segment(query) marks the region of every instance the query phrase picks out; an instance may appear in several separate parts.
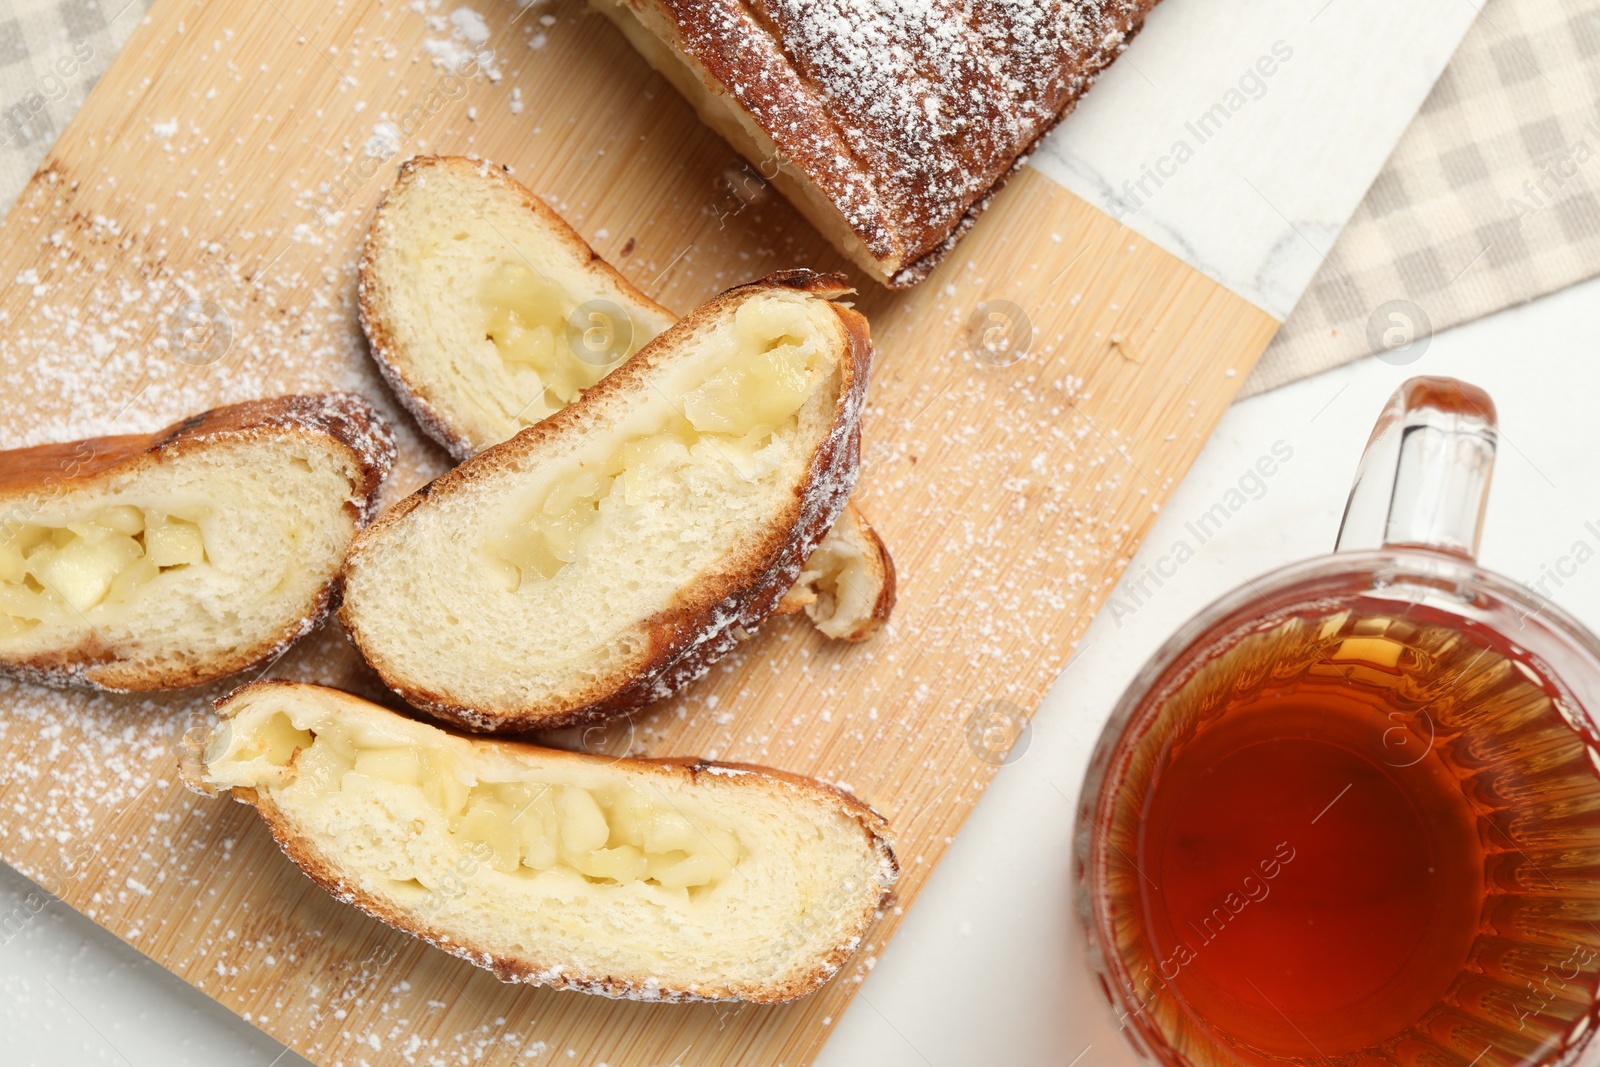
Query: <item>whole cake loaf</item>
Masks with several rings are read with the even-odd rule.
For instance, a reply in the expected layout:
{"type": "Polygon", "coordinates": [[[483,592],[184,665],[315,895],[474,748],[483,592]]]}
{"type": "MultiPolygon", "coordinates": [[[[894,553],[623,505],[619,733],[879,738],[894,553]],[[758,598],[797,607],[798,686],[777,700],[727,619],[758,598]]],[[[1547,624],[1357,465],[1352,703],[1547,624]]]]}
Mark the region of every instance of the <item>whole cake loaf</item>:
{"type": "Polygon", "coordinates": [[[834,243],[873,276],[893,288],[920,282],[961,236],[1040,136],[1056,123],[1137,32],[1153,0],[591,0],[621,28],[635,47],[694,104],[702,118],[736,147],[834,243]]]}

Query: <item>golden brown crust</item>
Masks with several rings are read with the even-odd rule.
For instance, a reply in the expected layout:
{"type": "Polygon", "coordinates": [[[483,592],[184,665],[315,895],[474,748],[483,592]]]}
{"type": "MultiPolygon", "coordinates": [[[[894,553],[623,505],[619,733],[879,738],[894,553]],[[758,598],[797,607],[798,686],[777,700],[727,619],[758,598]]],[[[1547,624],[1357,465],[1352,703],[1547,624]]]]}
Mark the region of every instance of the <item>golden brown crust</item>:
{"type": "MultiPolygon", "coordinates": [[[[432,170],[457,172],[463,180],[494,183],[536,216],[589,267],[603,271],[613,285],[641,308],[651,310],[665,322],[677,317],[645,295],[596,253],[562,217],[500,167],[485,161],[453,156],[415,156],[402,164],[395,184],[381,200],[366,239],[358,287],[359,317],[374,359],[390,388],[423,428],[460,463],[478,451],[467,434],[427,398],[427,390],[414,377],[408,360],[402,357],[397,341],[385,323],[381,282],[376,263],[379,247],[386,238],[391,202],[397,203],[416,179],[432,170]]],[[[894,602],[893,562],[880,539],[852,507],[846,510],[857,518],[855,524],[876,548],[876,563],[868,563],[875,573],[885,577],[878,603],[855,631],[842,635],[842,640],[864,641],[886,620],[894,602]]],[[[780,614],[797,613],[816,598],[805,598],[800,590],[791,586],[774,612],[780,614]]]]}
{"type": "Polygon", "coordinates": [[[862,533],[868,540],[877,561],[882,570],[883,583],[871,613],[873,624],[858,636],[852,636],[849,640],[863,640],[890,618],[897,599],[897,573],[892,556],[883,540],[862,514],[858,511],[856,515],[862,533]]]}
{"type": "MultiPolygon", "coordinates": [[[[313,434],[331,441],[347,453],[358,476],[349,506],[353,530],[367,524],[376,508],[378,487],[395,459],[395,443],[387,425],[367,401],[351,393],[293,395],[244,402],[207,411],[149,435],[126,435],[36,446],[0,454],[0,520],[24,522],[44,502],[96,481],[125,475],[225,440],[256,440],[313,434]]],[[[126,660],[121,651],[92,636],[77,646],[18,658],[0,657],[0,674],[48,685],[83,685],[111,691],[173,689],[206,683],[270,659],[313,628],[333,609],[339,591],[336,574],[323,584],[311,609],[270,637],[251,646],[235,648],[209,662],[181,667],[163,667],[126,660]]]]}
{"type": "Polygon", "coordinates": [[[897,597],[897,574],[892,556],[883,540],[861,512],[851,504],[850,508],[858,531],[866,542],[870,568],[880,579],[881,583],[878,594],[868,615],[857,627],[843,636],[843,640],[858,642],[867,640],[890,619],[897,597]]]}
{"type": "MultiPolygon", "coordinates": [[[[852,500],[843,511],[839,523],[848,522],[863,541],[863,563],[879,582],[877,595],[867,614],[848,632],[831,635],[850,642],[860,642],[868,639],[889,620],[897,598],[897,574],[892,556],[884,542],[852,500]]],[[[774,614],[796,614],[806,610],[817,601],[816,593],[803,579],[790,588],[774,610],[774,614]]]]}
{"type": "MultiPolygon", "coordinates": [[[[679,603],[650,621],[646,663],[629,680],[600,681],[559,708],[476,707],[410,682],[399,664],[391,663],[365,639],[359,620],[346,603],[337,616],[360,651],[390,687],[411,704],[469,730],[503,733],[553,729],[586,724],[627,713],[668,695],[702,675],[770,615],[847,502],[858,472],[860,419],[865,403],[872,351],[866,318],[836,302],[833,306],[849,344],[840,363],[840,385],[832,428],[814,455],[807,477],[796,487],[794,502],[774,527],[786,532],[763,543],[746,545],[724,575],[686,591],[679,603]]],[[[760,281],[731,289],[695,310],[601,380],[578,401],[446,473],[383,514],[355,540],[347,559],[346,574],[358,567],[366,548],[414,509],[427,506],[430,496],[449,494],[474,481],[498,476],[542,441],[571,431],[580,433],[610,396],[632,388],[661,358],[670,358],[676,344],[706,321],[758,291],[778,287],[811,293],[831,301],[852,292],[842,277],[801,270],[778,272],[760,281]]]]}
{"type": "Polygon", "coordinates": [[[649,298],[602,257],[560,215],[509,174],[503,166],[459,156],[417,155],[402,163],[394,186],[381,199],[365,239],[358,275],[358,318],[378,370],[402,405],[413,415],[420,427],[459,463],[480,451],[448,417],[427,399],[427,387],[413,376],[400,352],[397,341],[385,325],[378,306],[376,255],[392,202],[404,194],[411,183],[431,170],[470,169],[476,177],[496,182],[551,228],[576,255],[587,260],[590,268],[603,272],[618,289],[641,306],[653,309],[665,320],[675,319],[675,314],[649,298]]]}
{"type": "MultiPolygon", "coordinates": [[[[973,221],[1035,143],[1062,117],[1139,29],[1154,0],[1047,0],[1030,6],[983,0],[964,7],[936,4],[920,8],[865,4],[847,0],[594,0],[613,17],[625,15],[666,44],[722,104],[748,116],[765,137],[734,145],[747,153],[763,139],[769,140],[785,173],[794,173],[819,202],[830,203],[861,249],[847,248],[815,214],[815,204],[796,201],[837,242],[890,287],[906,287],[924,278],[973,221]]],[[[768,174],[775,160],[754,160],[768,174]]],[[[796,199],[781,177],[777,184],[796,199]]]]}
{"type": "MultiPolygon", "coordinates": [[[[739,1000],[756,1003],[778,1003],[807,995],[827,981],[854,952],[859,940],[889,896],[900,871],[887,821],[875,810],[839,786],[760,765],[709,761],[692,757],[646,759],[597,756],[545,748],[523,742],[473,736],[443,727],[432,727],[482,746],[494,746],[514,756],[526,752],[544,760],[597,763],[642,774],[670,774],[694,781],[700,774],[754,776],[765,784],[796,789],[830,805],[859,825],[879,862],[879,896],[865,908],[855,924],[856,936],[835,945],[809,972],[781,985],[739,988],[708,985],[685,989],[664,988],[649,978],[578,974],[562,961],[499,956],[456,941],[418,917],[376,897],[339,873],[337,860],[322,853],[313,842],[299,833],[271,800],[249,786],[223,790],[237,801],[255,807],[283,852],[327,893],[388,925],[493,973],[502,982],[537,984],[615,998],[675,1002],[739,1000]]],[[[219,793],[205,781],[200,729],[185,737],[182,779],[189,788],[210,797],[219,793]]],[[[219,699],[214,707],[220,718],[232,717],[235,698],[265,687],[321,689],[325,687],[274,679],[249,683],[219,699]]],[[[350,701],[361,699],[338,690],[325,690],[350,701]]]]}

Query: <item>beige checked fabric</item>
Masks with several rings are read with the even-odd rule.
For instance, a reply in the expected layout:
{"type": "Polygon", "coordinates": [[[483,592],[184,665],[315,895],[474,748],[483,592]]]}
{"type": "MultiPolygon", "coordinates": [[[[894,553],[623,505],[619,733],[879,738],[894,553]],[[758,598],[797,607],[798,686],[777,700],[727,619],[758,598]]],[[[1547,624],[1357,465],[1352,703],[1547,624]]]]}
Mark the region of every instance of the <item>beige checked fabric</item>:
{"type": "Polygon", "coordinates": [[[8,208],[116,53],[143,17],[150,0],[0,0],[0,210],[8,208]]]}
{"type": "Polygon", "coordinates": [[[1487,0],[1451,62],[1340,237],[1311,285],[1243,388],[1248,396],[1375,352],[1395,364],[1414,361],[1433,332],[1536,297],[1600,273],[1600,0],[1487,0]]]}
{"type": "MultiPolygon", "coordinates": [[[[1332,250],[1317,277],[1243,389],[1250,395],[1375,352],[1396,363],[1416,357],[1431,332],[1519,303],[1600,273],[1600,0],[1487,0],[1457,54],[1332,250]]],[[[151,0],[0,0],[0,208],[9,205],[141,18],[151,0]]]]}

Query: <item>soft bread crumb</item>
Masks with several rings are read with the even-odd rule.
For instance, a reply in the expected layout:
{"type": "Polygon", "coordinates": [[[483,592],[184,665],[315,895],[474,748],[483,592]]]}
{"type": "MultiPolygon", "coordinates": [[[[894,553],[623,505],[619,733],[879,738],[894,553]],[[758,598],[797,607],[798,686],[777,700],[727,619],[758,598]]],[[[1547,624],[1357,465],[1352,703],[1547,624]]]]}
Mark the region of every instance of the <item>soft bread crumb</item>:
{"type": "Polygon", "coordinates": [[[561,217],[500,168],[461,157],[419,156],[407,161],[376,213],[361,261],[359,317],[380,370],[424,428],[459,460],[499,443],[557,411],[671,324],[674,315],[647,297],[595,253],[561,217]]]}
{"type": "Polygon", "coordinates": [[[896,597],[896,578],[893,561],[885,545],[853,503],[847,506],[817,549],[809,557],[796,582],[775,610],[779,615],[803,611],[825,636],[856,642],[866,640],[889,619],[896,597]]]}
{"type": "Polygon", "coordinates": [[[333,582],[355,532],[371,513],[378,483],[393,458],[393,442],[374,411],[358,397],[338,396],[280,398],[213,410],[145,439],[103,439],[8,452],[0,500],[0,668],[36,681],[82,683],[118,690],[180,687],[220,677],[275,654],[314,626],[327,611],[333,582]]]}
{"type": "MultiPolygon", "coordinates": [[[[460,157],[419,156],[407,161],[373,221],[362,266],[361,320],[376,359],[399,396],[435,438],[462,460],[555,413],[671,324],[675,316],[639,291],[593,251],[559,215],[499,167],[460,157]],[[608,359],[574,355],[567,327],[573,322],[589,326],[584,338],[613,346],[608,359]]],[[[863,641],[883,623],[894,600],[892,563],[884,546],[863,520],[853,521],[849,535],[835,527],[778,610],[804,612],[827,637],[863,641]]]]}
{"type": "Polygon", "coordinates": [[[508,980],[649,1000],[789,1000],[820,986],[853,952],[898,872],[883,820],[852,797],[812,781],[759,768],[604,758],[456,736],[335,690],[289,683],[256,683],[237,691],[218,705],[219,723],[190,737],[185,780],[209,794],[223,789],[258,807],[287,853],[335,895],[508,980]]]}
{"type": "Polygon", "coordinates": [[[342,621],[369,661],[407,700],[470,728],[484,730],[552,728],[623,712],[666,695],[705,670],[769,615],[844,505],[857,474],[859,425],[869,352],[863,319],[827,299],[842,292],[834,281],[805,272],[795,272],[726,293],[677,324],[558,415],[479,455],[386,514],[355,544],[347,566],[342,621]]]}

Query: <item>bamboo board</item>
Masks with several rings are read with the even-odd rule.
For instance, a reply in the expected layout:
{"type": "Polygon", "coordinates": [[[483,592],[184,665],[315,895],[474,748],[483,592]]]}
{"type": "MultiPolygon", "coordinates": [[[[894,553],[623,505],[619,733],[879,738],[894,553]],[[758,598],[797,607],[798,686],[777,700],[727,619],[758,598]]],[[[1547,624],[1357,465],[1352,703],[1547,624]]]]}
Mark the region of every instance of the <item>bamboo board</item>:
{"type": "MultiPolygon", "coordinates": [[[[864,439],[860,501],[899,562],[901,598],[892,628],[861,648],[826,643],[805,624],[778,619],[698,685],[589,746],[760,762],[842,783],[887,814],[897,829],[904,879],[858,955],[822,992],[787,1007],[642,1005],[506,985],[332,902],[285,860],[247,809],[186,794],[175,779],[175,741],[220,690],[121,698],[1,684],[0,855],[68,903],[316,1063],[509,1063],[541,1051],[576,1065],[796,1065],[810,1062],[996,768],[973,737],[992,716],[1031,712],[1277,325],[1269,317],[1044,179],[1024,170],[932,280],[896,295],[864,283],[858,305],[870,318],[878,351],[864,439]]],[[[794,264],[839,269],[842,261],[637,58],[608,24],[572,2],[484,7],[494,58],[465,80],[433,65],[431,53],[461,46],[438,10],[371,0],[273,0],[255,5],[159,0],[7,218],[0,262],[1,445],[154,428],[220,402],[284,392],[354,387],[395,411],[369,367],[353,322],[354,258],[372,208],[399,160],[418,150],[475,153],[509,164],[625,273],[669,306],[685,309],[727,286],[794,264]],[[211,336],[182,335],[193,309],[214,322],[211,336]]],[[[269,673],[379,692],[341,637],[326,628],[293,648],[269,673]]],[[[396,414],[404,440],[388,501],[444,469],[443,457],[396,414]]]]}

